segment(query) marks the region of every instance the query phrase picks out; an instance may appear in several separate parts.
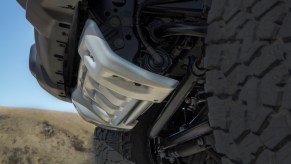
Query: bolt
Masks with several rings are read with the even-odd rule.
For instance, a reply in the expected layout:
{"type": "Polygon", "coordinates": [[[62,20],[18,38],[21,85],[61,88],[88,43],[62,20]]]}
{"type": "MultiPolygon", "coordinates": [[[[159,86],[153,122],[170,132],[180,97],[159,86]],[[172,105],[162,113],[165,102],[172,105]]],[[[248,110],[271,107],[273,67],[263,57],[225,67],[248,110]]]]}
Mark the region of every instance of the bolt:
{"type": "Polygon", "coordinates": [[[112,2],[115,6],[120,7],[126,4],[126,0],[112,0],[112,2]]]}
{"type": "Polygon", "coordinates": [[[123,39],[119,38],[118,38],[114,40],[114,43],[113,43],[116,48],[123,48],[124,47],[124,43],[123,39]]]}
{"type": "Polygon", "coordinates": [[[185,130],[185,128],[186,127],[182,126],[178,129],[181,131],[185,130]]]}
{"type": "Polygon", "coordinates": [[[169,158],[170,163],[174,164],[173,163],[175,162],[175,158],[169,158]]]}
{"type": "Polygon", "coordinates": [[[204,142],[202,138],[198,138],[200,139],[197,139],[197,144],[201,146],[204,145],[204,142]]]}
{"type": "Polygon", "coordinates": [[[186,98],[185,101],[186,104],[190,104],[191,102],[190,98],[186,98]]]}
{"type": "Polygon", "coordinates": [[[160,157],[163,158],[167,157],[166,156],[166,154],[164,153],[160,153],[160,157]]]}
{"type": "Polygon", "coordinates": [[[119,18],[117,17],[112,17],[110,20],[110,25],[113,27],[119,27],[121,23],[119,18]]]}

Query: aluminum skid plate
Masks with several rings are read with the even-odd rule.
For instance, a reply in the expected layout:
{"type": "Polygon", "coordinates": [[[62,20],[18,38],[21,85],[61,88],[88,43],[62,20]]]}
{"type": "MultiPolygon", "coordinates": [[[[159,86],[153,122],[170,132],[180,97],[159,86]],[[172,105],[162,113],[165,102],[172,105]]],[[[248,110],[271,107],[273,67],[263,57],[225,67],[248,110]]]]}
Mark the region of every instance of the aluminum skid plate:
{"type": "Polygon", "coordinates": [[[94,21],[89,19],[86,23],[82,34],[78,51],[81,58],[78,79],[78,84],[72,95],[72,101],[80,115],[87,121],[95,124],[101,127],[114,130],[130,130],[136,125],[138,117],[143,113],[154,103],[160,103],[173,91],[178,84],[176,80],[147,71],[122,58],[111,49],[106,41],[97,25],[94,21]]]}

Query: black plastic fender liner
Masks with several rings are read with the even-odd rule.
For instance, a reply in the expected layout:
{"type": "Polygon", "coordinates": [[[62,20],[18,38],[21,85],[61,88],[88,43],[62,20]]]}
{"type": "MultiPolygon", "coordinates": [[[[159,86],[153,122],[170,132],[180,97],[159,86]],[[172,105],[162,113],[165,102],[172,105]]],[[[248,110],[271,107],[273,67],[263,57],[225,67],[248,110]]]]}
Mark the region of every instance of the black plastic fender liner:
{"type": "Polygon", "coordinates": [[[51,94],[64,101],[66,101],[70,102],[71,100],[67,98],[66,97],[64,92],[61,91],[63,90],[62,86],[56,84],[50,80],[47,73],[41,65],[39,56],[37,54],[35,45],[32,45],[30,50],[29,65],[30,70],[32,74],[37,80],[41,87],[51,94]]]}
{"type": "Polygon", "coordinates": [[[16,0],[21,6],[23,9],[26,9],[26,6],[27,0],[16,0]]]}
{"type": "Polygon", "coordinates": [[[36,60],[37,54],[35,44],[33,44],[30,49],[29,64],[29,68],[31,73],[35,78],[36,76],[36,62],[37,58],[36,60]]]}
{"type": "Polygon", "coordinates": [[[85,22],[86,19],[87,21],[88,13],[88,5],[86,1],[82,1],[77,3],[79,4],[77,6],[76,4],[75,12],[71,26],[70,35],[69,33],[67,48],[66,46],[66,51],[64,56],[63,73],[64,77],[65,87],[66,96],[70,98],[71,98],[73,90],[76,86],[80,61],[80,57],[78,53],[78,46],[80,38],[85,22]]]}
{"type": "Polygon", "coordinates": [[[17,0],[17,1],[26,11],[26,17],[27,19],[34,27],[40,34],[47,38],[55,37],[57,29],[60,24],[63,24],[63,27],[69,27],[72,21],[75,8],[76,5],[79,0],[61,0],[63,1],[55,0],[17,0]]]}
{"type": "Polygon", "coordinates": [[[36,78],[42,87],[51,94],[56,97],[62,100],[69,101],[68,97],[65,93],[65,83],[63,66],[65,61],[64,59],[64,55],[66,51],[68,39],[71,29],[71,22],[72,22],[76,4],[80,0],[61,0],[63,1],[55,0],[16,0],[26,11],[26,17],[30,23],[34,26],[35,32],[35,45],[33,45],[30,54],[30,69],[32,73],[36,78]]]}

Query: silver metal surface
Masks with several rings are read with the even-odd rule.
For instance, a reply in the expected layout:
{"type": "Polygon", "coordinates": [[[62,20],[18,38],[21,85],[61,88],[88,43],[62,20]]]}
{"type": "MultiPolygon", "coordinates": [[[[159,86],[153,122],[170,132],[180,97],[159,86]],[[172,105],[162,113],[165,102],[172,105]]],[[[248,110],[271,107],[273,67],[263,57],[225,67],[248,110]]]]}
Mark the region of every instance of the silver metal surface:
{"type": "Polygon", "coordinates": [[[86,120],[94,123],[105,128],[124,130],[128,130],[133,128],[137,122],[136,119],[150,107],[154,103],[161,103],[173,90],[179,84],[176,80],[147,71],[122,58],[111,49],[105,40],[101,32],[95,22],[89,19],[87,21],[82,34],[79,49],[81,60],[78,79],[78,85],[72,96],[72,101],[76,107],[81,116],[86,120]]]}

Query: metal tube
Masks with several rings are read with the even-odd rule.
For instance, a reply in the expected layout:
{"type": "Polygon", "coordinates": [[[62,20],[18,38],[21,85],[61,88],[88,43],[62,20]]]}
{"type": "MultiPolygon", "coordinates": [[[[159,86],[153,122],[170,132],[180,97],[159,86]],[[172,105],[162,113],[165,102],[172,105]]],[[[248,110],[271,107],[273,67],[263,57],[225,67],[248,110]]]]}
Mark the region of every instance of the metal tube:
{"type": "Polygon", "coordinates": [[[150,135],[152,138],[156,137],[164,126],[169,120],[172,116],[178,109],[191,90],[192,90],[196,83],[198,78],[191,73],[190,73],[186,75],[186,76],[178,86],[175,92],[175,93],[172,94],[172,96],[166,105],[163,111],[157,120],[154,124],[151,130],[150,135]]]}
{"type": "Polygon", "coordinates": [[[168,150],[167,152],[168,156],[176,158],[177,157],[185,157],[195,154],[205,151],[211,147],[203,146],[198,145],[194,140],[194,142],[188,143],[181,145],[175,147],[168,150]]]}
{"type": "Polygon", "coordinates": [[[139,103],[137,107],[133,109],[133,110],[132,114],[131,112],[129,116],[124,122],[126,125],[132,123],[134,121],[149,108],[153,103],[148,101],[141,101],[143,102],[139,103]]]}
{"type": "Polygon", "coordinates": [[[172,147],[180,144],[197,138],[207,134],[211,132],[212,130],[212,129],[207,122],[205,122],[197,126],[192,127],[181,132],[179,132],[165,139],[163,146],[166,148],[172,147]]]}
{"type": "Polygon", "coordinates": [[[136,30],[142,43],[143,43],[147,51],[148,51],[152,58],[155,64],[159,64],[163,63],[163,59],[160,54],[156,52],[156,50],[152,47],[144,36],[143,32],[142,34],[142,29],[140,23],[140,17],[143,9],[146,7],[154,5],[163,4],[179,2],[190,1],[192,0],[149,0],[141,3],[137,9],[136,15],[135,18],[136,30]]]}
{"type": "Polygon", "coordinates": [[[201,24],[194,25],[188,24],[166,24],[159,27],[160,28],[155,29],[155,32],[156,36],[161,37],[165,37],[177,35],[181,35],[199,37],[205,37],[206,35],[207,25],[201,24]]]}
{"type": "Polygon", "coordinates": [[[204,2],[201,0],[180,0],[176,2],[171,4],[172,3],[163,3],[147,5],[144,8],[144,10],[140,11],[144,14],[151,15],[155,17],[163,17],[180,18],[199,17],[203,16],[204,2]]]}

